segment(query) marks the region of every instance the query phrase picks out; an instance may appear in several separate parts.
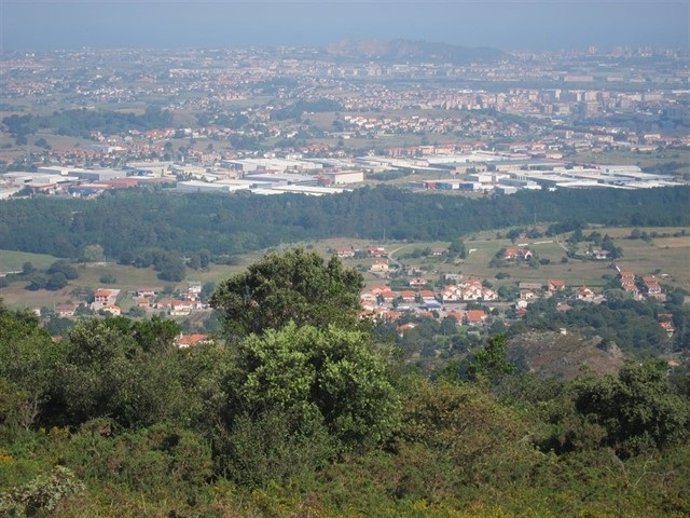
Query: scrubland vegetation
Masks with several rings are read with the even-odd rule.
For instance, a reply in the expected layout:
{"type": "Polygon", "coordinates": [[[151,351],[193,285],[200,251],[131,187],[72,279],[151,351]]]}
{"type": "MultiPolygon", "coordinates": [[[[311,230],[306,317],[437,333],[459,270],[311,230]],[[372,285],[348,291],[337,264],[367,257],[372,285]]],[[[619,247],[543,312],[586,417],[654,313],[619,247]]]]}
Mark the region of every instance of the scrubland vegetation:
{"type": "Polygon", "coordinates": [[[213,343],[180,350],[173,343],[180,329],[171,320],[84,319],[57,342],[28,313],[0,309],[0,516],[147,516],[174,517],[277,516],[439,516],[688,516],[690,509],[687,487],[690,476],[690,377],[688,365],[669,366],[654,358],[625,364],[616,375],[598,376],[584,371],[572,381],[530,374],[508,358],[505,335],[495,335],[459,362],[425,375],[402,364],[394,347],[356,318],[362,277],[336,259],[327,262],[312,252],[293,250],[267,256],[221,284],[211,302],[223,316],[224,330],[213,343]]]}

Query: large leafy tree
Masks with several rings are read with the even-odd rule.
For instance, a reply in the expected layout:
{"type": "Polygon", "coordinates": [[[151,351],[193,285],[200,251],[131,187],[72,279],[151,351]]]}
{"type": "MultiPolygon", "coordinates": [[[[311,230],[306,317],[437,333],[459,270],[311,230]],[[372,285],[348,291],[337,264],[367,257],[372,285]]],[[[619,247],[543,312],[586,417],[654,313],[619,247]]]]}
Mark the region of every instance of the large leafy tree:
{"type": "Polygon", "coordinates": [[[54,410],[59,412],[53,419],[75,425],[96,418],[109,418],[123,426],[132,427],[147,426],[158,421],[182,419],[188,414],[190,403],[187,392],[181,385],[180,357],[171,342],[179,328],[172,322],[153,320],[140,323],[121,318],[104,320],[90,320],[79,323],[61,343],[63,357],[57,369],[57,375],[60,382],[53,389],[54,410]]]}
{"type": "Polygon", "coordinates": [[[343,267],[342,263],[335,255],[327,262],[317,253],[298,248],[281,253],[270,253],[249,267],[245,273],[236,274],[220,285],[211,299],[211,305],[225,315],[227,328],[232,335],[239,336],[263,332],[268,329],[280,329],[292,321],[299,325],[307,324],[322,328],[332,324],[342,327],[350,327],[356,322],[359,305],[359,293],[363,285],[363,278],[357,271],[343,267]]]}
{"type": "Polygon", "coordinates": [[[269,330],[263,336],[251,335],[237,345],[235,360],[238,374],[235,387],[235,408],[250,415],[279,411],[292,416],[299,428],[324,425],[330,434],[344,447],[360,447],[383,441],[397,427],[399,416],[399,400],[387,376],[385,364],[372,348],[367,334],[359,331],[338,329],[332,325],[322,330],[309,325],[300,327],[292,323],[281,330],[269,330]]]}
{"type": "Polygon", "coordinates": [[[38,420],[42,408],[48,400],[49,389],[54,375],[54,370],[61,353],[54,345],[48,333],[40,327],[36,317],[27,312],[14,312],[5,308],[0,299],[0,424],[9,423],[28,428],[38,420]]]}
{"type": "Polygon", "coordinates": [[[587,378],[579,381],[575,387],[575,408],[590,420],[604,427],[607,433],[605,442],[614,447],[624,454],[629,454],[655,447],[662,447],[687,439],[690,431],[690,404],[687,399],[678,394],[669,381],[663,362],[650,362],[646,363],[626,365],[620,372],[617,378],[606,376],[599,378],[587,378]]]}

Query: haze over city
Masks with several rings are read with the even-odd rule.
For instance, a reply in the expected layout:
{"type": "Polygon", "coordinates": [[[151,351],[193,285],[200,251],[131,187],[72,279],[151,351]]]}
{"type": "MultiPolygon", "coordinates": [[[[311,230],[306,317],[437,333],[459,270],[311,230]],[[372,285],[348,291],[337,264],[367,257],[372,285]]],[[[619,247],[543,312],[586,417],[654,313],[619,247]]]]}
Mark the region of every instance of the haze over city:
{"type": "Polygon", "coordinates": [[[395,2],[383,0],[364,2],[333,1],[321,2],[264,1],[256,2],[219,1],[213,2],[163,1],[27,1],[3,0],[0,4],[0,42],[4,50],[60,48],[150,47],[154,48],[215,47],[257,45],[324,45],[340,39],[398,38],[430,40],[465,46],[489,46],[505,50],[632,46],[687,48],[689,40],[688,23],[690,5],[688,1],[650,1],[638,2],[616,1],[536,1],[472,2],[468,1],[422,2],[395,2]]]}
{"type": "Polygon", "coordinates": [[[498,516],[672,518],[690,515],[690,0],[322,0],[0,0],[0,517],[269,517],[494,518],[498,516]]]}

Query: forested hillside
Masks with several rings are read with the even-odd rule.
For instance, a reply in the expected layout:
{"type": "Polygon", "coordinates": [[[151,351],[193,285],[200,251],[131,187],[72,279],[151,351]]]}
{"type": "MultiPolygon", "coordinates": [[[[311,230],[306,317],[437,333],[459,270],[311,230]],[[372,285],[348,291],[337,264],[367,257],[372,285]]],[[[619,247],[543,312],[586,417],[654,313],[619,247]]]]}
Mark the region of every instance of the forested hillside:
{"type": "Polygon", "coordinates": [[[384,237],[401,240],[450,240],[469,232],[538,222],[574,222],[637,226],[677,226],[690,224],[690,187],[652,189],[641,191],[600,190],[544,192],[520,192],[514,195],[473,200],[457,196],[432,195],[426,196],[391,188],[380,187],[359,189],[339,195],[314,198],[299,195],[257,196],[241,193],[230,196],[200,195],[174,195],[158,191],[117,192],[95,200],[79,200],[40,198],[0,202],[0,249],[46,253],[60,257],[78,258],[87,244],[101,244],[109,258],[117,258],[152,246],[185,253],[206,249],[216,254],[234,254],[302,240],[341,236],[379,239],[384,237]]]}
{"type": "Polygon", "coordinates": [[[690,446],[690,365],[669,366],[654,360],[626,364],[617,375],[599,377],[585,372],[572,381],[541,378],[510,362],[505,335],[495,335],[462,360],[427,377],[402,365],[392,344],[372,335],[368,326],[357,319],[361,275],[333,259],[327,262],[311,251],[293,250],[268,255],[219,287],[211,302],[223,316],[224,331],[211,343],[181,350],[174,344],[180,328],[172,321],[117,318],[82,320],[61,340],[55,342],[30,314],[0,308],[0,517],[38,516],[203,517],[251,516],[298,517],[629,516],[689,516],[690,446]]]}

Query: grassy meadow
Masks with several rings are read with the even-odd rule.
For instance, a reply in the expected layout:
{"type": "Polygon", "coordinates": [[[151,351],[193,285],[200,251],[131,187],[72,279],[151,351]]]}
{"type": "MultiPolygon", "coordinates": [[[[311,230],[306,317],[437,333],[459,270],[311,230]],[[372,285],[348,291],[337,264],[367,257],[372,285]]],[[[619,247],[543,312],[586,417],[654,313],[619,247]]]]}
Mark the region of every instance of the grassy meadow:
{"type": "Polygon", "coordinates": [[[38,254],[4,250],[0,250],[0,273],[22,271],[22,265],[26,262],[31,262],[35,268],[41,269],[49,267],[57,259],[52,256],[44,254],[38,254]]]}
{"type": "MultiPolygon", "coordinates": [[[[605,276],[617,274],[610,261],[595,261],[572,259],[562,263],[566,234],[555,238],[519,239],[515,244],[527,245],[540,259],[549,259],[549,264],[541,264],[535,268],[525,264],[510,264],[498,268],[489,266],[490,261],[501,248],[513,245],[510,240],[499,236],[505,234],[504,230],[476,233],[466,237],[464,241],[469,253],[465,260],[449,260],[445,257],[404,257],[416,249],[428,247],[446,249],[448,242],[422,242],[376,241],[342,238],[294,244],[316,250],[324,256],[339,248],[364,248],[376,245],[385,247],[394,263],[399,262],[408,267],[417,266],[427,271],[426,277],[432,280],[443,272],[456,273],[490,280],[495,286],[524,282],[545,282],[549,279],[564,279],[567,285],[598,288],[605,284],[605,276]],[[495,278],[500,271],[509,275],[501,280],[495,278]]],[[[79,288],[96,288],[103,285],[99,279],[106,274],[112,274],[118,281],[109,287],[121,289],[120,305],[125,311],[132,303],[131,294],[140,287],[172,287],[184,289],[190,281],[218,283],[233,274],[242,271],[266,251],[241,256],[237,265],[213,265],[206,271],[187,270],[186,279],[179,283],[169,283],[158,279],[157,272],[150,268],[142,269],[110,263],[75,265],[81,276],[59,291],[27,291],[23,282],[16,282],[0,290],[0,296],[8,306],[19,308],[51,307],[55,304],[71,301],[77,303],[79,298],[72,292],[79,288]]],[[[615,262],[620,268],[641,274],[656,273],[661,277],[662,283],[690,290],[690,228],[685,229],[688,235],[677,237],[659,237],[650,241],[627,239],[632,228],[595,228],[603,235],[608,233],[623,250],[623,257],[615,262]]],[[[42,270],[58,259],[45,255],[0,250],[0,271],[18,271],[26,260],[42,270]]],[[[355,267],[364,273],[366,284],[382,284],[382,277],[367,273],[373,259],[344,259],[345,266],[355,267]]],[[[641,231],[672,235],[682,228],[640,228],[641,231]]]]}
{"type": "MultiPolygon", "coordinates": [[[[175,288],[186,289],[189,281],[197,281],[204,283],[209,281],[218,283],[232,274],[245,268],[247,263],[243,260],[237,265],[213,265],[206,271],[187,270],[186,280],[178,283],[172,283],[158,279],[157,272],[150,268],[138,268],[111,263],[85,264],[74,264],[80,277],[72,281],[63,289],[56,291],[39,290],[31,291],[24,289],[26,282],[14,282],[8,287],[0,289],[0,296],[6,305],[15,308],[30,308],[51,307],[55,304],[70,302],[79,303],[79,296],[72,292],[81,288],[93,289],[105,286],[122,290],[117,303],[126,311],[133,302],[131,296],[138,288],[152,287],[161,289],[167,286],[175,288]],[[117,283],[106,285],[100,282],[100,278],[106,274],[114,275],[117,283]]],[[[52,256],[1,251],[0,257],[7,255],[15,260],[20,257],[18,270],[21,270],[22,259],[29,260],[38,268],[46,268],[59,259],[52,256]],[[38,257],[42,261],[32,261],[33,256],[38,257]]],[[[8,271],[3,263],[2,271],[8,271]]]]}

